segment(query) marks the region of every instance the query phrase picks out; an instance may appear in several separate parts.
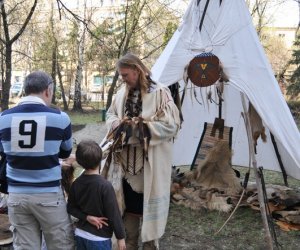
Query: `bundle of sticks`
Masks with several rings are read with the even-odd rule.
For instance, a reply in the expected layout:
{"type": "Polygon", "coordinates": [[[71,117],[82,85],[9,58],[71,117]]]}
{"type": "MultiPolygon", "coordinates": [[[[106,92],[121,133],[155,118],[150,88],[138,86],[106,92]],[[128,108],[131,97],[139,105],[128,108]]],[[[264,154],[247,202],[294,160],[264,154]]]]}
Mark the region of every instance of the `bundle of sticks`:
{"type": "Polygon", "coordinates": [[[138,139],[141,146],[144,150],[146,160],[148,160],[148,150],[151,137],[150,131],[147,125],[144,121],[143,118],[139,117],[130,118],[126,117],[128,118],[123,119],[119,125],[115,128],[107,135],[106,140],[100,147],[105,151],[112,152],[123,147],[123,146],[128,145],[130,138],[137,135],[137,139],[138,139]],[[136,131],[136,135],[134,134],[136,131]]]}

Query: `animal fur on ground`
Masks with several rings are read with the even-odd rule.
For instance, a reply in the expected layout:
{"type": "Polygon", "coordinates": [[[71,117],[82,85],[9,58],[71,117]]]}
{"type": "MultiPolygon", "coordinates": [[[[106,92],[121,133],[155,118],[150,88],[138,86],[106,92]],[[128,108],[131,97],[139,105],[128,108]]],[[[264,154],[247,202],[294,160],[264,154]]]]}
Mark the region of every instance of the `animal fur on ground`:
{"type": "Polygon", "coordinates": [[[174,182],[171,188],[172,198],[174,202],[197,210],[201,208],[206,208],[210,210],[216,210],[225,212],[229,212],[233,207],[232,202],[240,192],[242,188],[239,180],[231,166],[231,161],[232,153],[227,141],[219,140],[208,152],[206,157],[202,163],[193,171],[189,171],[184,173],[185,178],[178,183],[174,182]]]}
{"type": "Polygon", "coordinates": [[[216,142],[213,148],[211,148],[203,162],[195,169],[192,175],[194,180],[205,189],[209,189],[214,188],[227,194],[236,194],[240,192],[242,188],[240,182],[231,166],[231,161],[232,153],[227,142],[220,140],[216,142]]]}
{"type": "Polygon", "coordinates": [[[231,204],[229,196],[220,196],[218,195],[220,194],[213,190],[206,190],[190,188],[184,188],[179,192],[181,193],[177,193],[172,196],[172,200],[174,203],[188,207],[194,210],[199,210],[205,208],[211,210],[216,210],[224,212],[228,212],[233,208],[233,204],[231,204]]]}

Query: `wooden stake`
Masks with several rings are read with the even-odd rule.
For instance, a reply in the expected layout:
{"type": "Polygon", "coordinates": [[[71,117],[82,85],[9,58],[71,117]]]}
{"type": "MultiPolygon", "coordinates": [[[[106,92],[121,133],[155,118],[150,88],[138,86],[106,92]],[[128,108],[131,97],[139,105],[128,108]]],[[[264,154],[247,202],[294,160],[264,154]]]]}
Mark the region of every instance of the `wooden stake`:
{"type": "Polygon", "coordinates": [[[252,166],[254,170],[256,181],[258,194],[258,198],[260,206],[260,210],[265,231],[265,238],[268,248],[268,249],[273,250],[273,240],[270,231],[267,216],[263,194],[262,184],[260,176],[258,172],[257,164],[255,155],[253,139],[252,136],[251,125],[249,117],[247,110],[246,102],[244,93],[241,93],[241,97],[244,113],[245,124],[248,138],[250,157],[252,160],[252,166]]]}

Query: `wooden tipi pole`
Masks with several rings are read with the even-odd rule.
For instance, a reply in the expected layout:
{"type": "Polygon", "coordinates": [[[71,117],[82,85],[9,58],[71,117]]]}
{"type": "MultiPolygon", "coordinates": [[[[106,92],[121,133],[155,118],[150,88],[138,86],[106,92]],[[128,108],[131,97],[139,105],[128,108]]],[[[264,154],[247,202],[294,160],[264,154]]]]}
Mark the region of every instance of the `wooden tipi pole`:
{"type": "Polygon", "coordinates": [[[244,113],[245,124],[246,128],[249,146],[249,151],[252,162],[252,166],[254,170],[256,181],[258,194],[258,198],[260,206],[260,210],[265,231],[265,237],[268,248],[268,249],[273,250],[273,242],[269,226],[267,217],[267,213],[264,200],[261,178],[258,172],[257,164],[255,155],[254,146],[252,135],[251,125],[247,109],[246,102],[245,94],[241,92],[241,97],[244,113]]]}

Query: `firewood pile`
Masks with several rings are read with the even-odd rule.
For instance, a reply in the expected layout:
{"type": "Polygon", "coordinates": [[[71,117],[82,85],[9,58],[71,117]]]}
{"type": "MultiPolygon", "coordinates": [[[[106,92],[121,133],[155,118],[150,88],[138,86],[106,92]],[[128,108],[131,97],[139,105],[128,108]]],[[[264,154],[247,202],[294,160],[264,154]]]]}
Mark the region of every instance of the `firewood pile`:
{"type": "MultiPolygon", "coordinates": [[[[277,225],[283,230],[286,231],[296,230],[300,230],[300,192],[284,186],[267,184],[266,189],[268,204],[269,212],[275,220],[277,225]]],[[[246,190],[253,195],[247,197],[247,203],[251,208],[255,210],[259,210],[259,204],[256,185],[255,183],[251,183],[251,185],[246,190]]]]}

